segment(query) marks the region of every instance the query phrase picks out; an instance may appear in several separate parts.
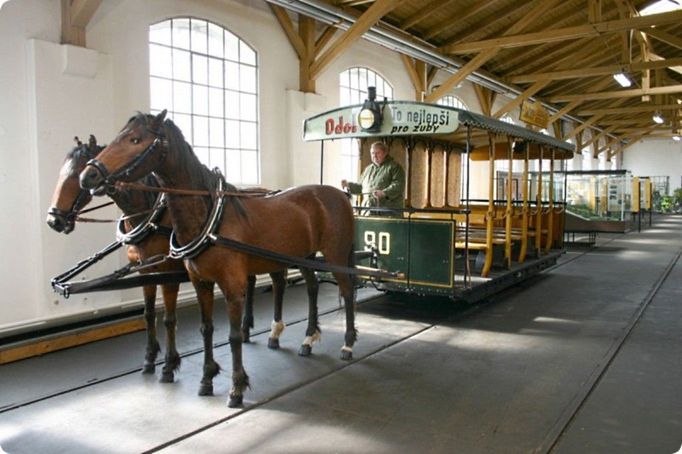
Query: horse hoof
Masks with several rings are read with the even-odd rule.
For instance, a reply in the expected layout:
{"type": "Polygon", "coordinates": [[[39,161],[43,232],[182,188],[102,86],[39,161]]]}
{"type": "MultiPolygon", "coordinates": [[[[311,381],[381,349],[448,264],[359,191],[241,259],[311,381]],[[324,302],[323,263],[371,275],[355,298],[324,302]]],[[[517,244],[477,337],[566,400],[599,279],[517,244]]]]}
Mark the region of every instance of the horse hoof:
{"type": "Polygon", "coordinates": [[[143,366],[142,370],[142,374],[154,374],[155,372],[155,364],[153,363],[145,363],[143,366]]]}
{"type": "Polygon", "coordinates": [[[312,351],[312,346],[307,344],[302,344],[299,349],[298,354],[300,356],[307,357],[311,355],[312,351]]]}
{"type": "Polygon", "coordinates": [[[342,350],[341,355],[341,359],[345,361],[349,361],[352,360],[352,351],[346,350],[342,350]]]}
{"type": "Polygon", "coordinates": [[[159,380],[159,382],[164,383],[173,383],[174,381],[174,375],[171,371],[171,373],[163,372],[159,380]]]}
{"type": "Polygon", "coordinates": [[[213,386],[212,384],[208,385],[202,384],[199,389],[198,395],[201,396],[212,396],[213,394],[213,386]]]}
{"type": "Polygon", "coordinates": [[[237,396],[229,396],[228,405],[229,408],[238,408],[243,407],[243,395],[239,395],[237,396]]]}
{"type": "Polygon", "coordinates": [[[268,348],[273,349],[279,349],[280,347],[279,339],[277,338],[268,338],[268,348]]]}

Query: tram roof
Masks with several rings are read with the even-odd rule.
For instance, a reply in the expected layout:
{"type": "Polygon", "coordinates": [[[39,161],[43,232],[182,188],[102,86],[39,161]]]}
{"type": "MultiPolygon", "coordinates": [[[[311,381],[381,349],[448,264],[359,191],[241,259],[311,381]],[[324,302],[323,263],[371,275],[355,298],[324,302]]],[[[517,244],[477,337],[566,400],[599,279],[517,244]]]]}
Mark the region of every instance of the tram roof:
{"type": "Polygon", "coordinates": [[[428,137],[435,140],[459,145],[463,149],[467,138],[466,129],[461,126],[472,128],[472,145],[474,149],[488,145],[488,134],[475,134],[476,129],[496,134],[516,139],[522,139],[533,144],[543,145],[563,152],[557,159],[570,158],[575,150],[575,145],[557,139],[548,135],[469,111],[448,106],[411,101],[387,101],[378,103],[384,107],[381,130],[377,132],[368,132],[361,130],[357,123],[357,115],[364,105],[359,104],[341,107],[316,115],[305,120],[303,140],[308,141],[315,141],[346,138],[391,137],[428,137]]]}

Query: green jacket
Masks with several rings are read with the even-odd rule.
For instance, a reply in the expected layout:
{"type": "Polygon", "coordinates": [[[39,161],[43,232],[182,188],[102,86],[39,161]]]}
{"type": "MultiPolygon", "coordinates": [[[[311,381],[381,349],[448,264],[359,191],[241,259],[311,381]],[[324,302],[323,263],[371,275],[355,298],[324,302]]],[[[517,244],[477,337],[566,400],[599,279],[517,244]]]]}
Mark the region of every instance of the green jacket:
{"type": "Polygon", "coordinates": [[[405,173],[401,165],[388,155],[380,166],[370,163],[364,170],[361,176],[360,183],[348,183],[349,190],[353,194],[363,194],[363,206],[376,206],[390,208],[404,208],[405,173]],[[386,196],[379,201],[371,194],[376,190],[383,190],[386,196]]]}

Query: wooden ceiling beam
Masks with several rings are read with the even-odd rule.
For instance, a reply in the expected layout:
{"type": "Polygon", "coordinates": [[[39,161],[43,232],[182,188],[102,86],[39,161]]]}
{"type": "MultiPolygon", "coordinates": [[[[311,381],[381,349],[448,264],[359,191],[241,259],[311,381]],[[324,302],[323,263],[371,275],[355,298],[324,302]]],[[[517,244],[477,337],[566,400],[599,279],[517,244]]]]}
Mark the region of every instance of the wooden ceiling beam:
{"type": "Polygon", "coordinates": [[[596,115],[581,124],[571,131],[566,134],[561,140],[566,140],[574,137],[579,133],[584,130],[596,124],[603,115],[596,115]]]}
{"type": "Polygon", "coordinates": [[[61,14],[62,18],[61,29],[61,40],[62,44],[69,44],[82,47],[86,47],[85,32],[87,26],[102,2],[102,0],[61,0],[61,14]]]}
{"type": "Polygon", "coordinates": [[[654,112],[658,110],[665,111],[670,111],[682,108],[682,105],[678,104],[656,105],[644,105],[629,107],[594,109],[589,109],[577,112],[577,115],[586,116],[600,114],[613,115],[647,112],[654,112]]]}
{"type": "Polygon", "coordinates": [[[656,61],[638,62],[624,65],[610,65],[577,69],[562,70],[547,72],[527,74],[512,76],[507,79],[509,83],[531,83],[537,80],[547,78],[554,80],[563,80],[603,75],[611,75],[620,72],[635,73],[647,69],[653,69],[670,68],[674,66],[682,66],[682,58],[673,58],[656,61]]]}
{"type": "Polygon", "coordinates": [[[474,83],[473,87],[481,109],[482,113],[487,116],[491,116],[492,111],[492,107],[495,99],[497,95],[497,92],[478,84],[474,83]]]}
{"type": "Polygon", "coordinates": [[[528,55],[527,49],[523,49],[523,52],[526,56],[522,59],[513,60],[505,63],[502,69],[509,68],[514,68],[509,71],[511,74],[527,72],[532,72],[538,68],[546,70],[548,66],[553,64],[553,62],[561,56],[584,48],[591,40],[591,38],[584,38],[571,43],[564,43],[558,44],[547,49],[540,55],[532,54],[528,55]]]}
{"type": "MultiPolygon", "coordinates": [[[[539,58],[545,58],[546,54],[551,54],[556,51],[568,52],[567,48],[570,44],[564,43],[558,44],[552,43],[545,46],[538,46],[530,56],[527,48],[510,49],[506,50],[504,61],[499,64],[501,69],[518,72],[518,66],[534,66],[533,62],[539,58]]],[[[548,20],[534,24],[534,29],[538,30],[562,28],[567,24],[582,20],[583,12],[580,8],[575,8],[570,2],[564,2],[553,9],[553,13],[558,13],[558,19],[548,20]]]]}
{"type": "Polygon", "coordinates": [[[293,48],[296,52],[299,59],[305,58],[306,53],[306,49],[303,41],[296,30],[292,21],[289,15],[285,9],[272,3],[267,3],[275,16],[293,48]]]}
{"type": "Polygon", "coordinates": [[[401,54],[400,55],[401,59],[415,90],[415,100],[422,101],[428,87],[427,83],[426,64],[420,61],[416,61],[411,57],[401,54]]]}
{"type": "Polygon", "coordinates": [[[677,93],[682,93],[682,85],[670,85],[672,86],[658,87],[654,87],[647,89],[634,89],[585,94],[574,94],[562,95],[551,97],[548,101],[552,103],[563,102],[569,102],[575,100],[602,99],[606,99],[634,97],[646,95],[668,94],[677,93]]]}
{"type": "MultiPolygon", "coordinates": [[[[484,0],[479,0],[468,8],[458,13],[455,23],[460,23],[479,13],[488,7],[492,6],[497,0],[488,1],[484,0]]],[[[453,24],[453,20],[449,18],[434,25],[430,33],[424,34],[423,38],[428,41],[434,38],[443,32],[444,28],[453,24]]]]}
{"type": "Polygon", "coordinates": [[[665,43],[678,49],[682,49],[682,38],[673,35],[662,30],[658,28],[649,28],[644,32],[648,35],[660,41],[665,43]]]}
{"type": "Polygon", "coordinates": [[[437,12],[439,7],[443,7],[447,4],[452,2],[452,0],[431,0],[431,1],[422,6],[421,9],[416,12],[407,18],[399,24],[399,28],[406,30],[411,28],[434,13],[437,12]]]}
{"type": "Polygon", "coordinates": [[[310,69],[311,76],[315,79],[329,64],[339,56],[361,37],[365,32],[378,22],[381,18],[400,4],[400,0],[376,0],[355,22],[352,26],[337,39],[320,57],[315,60],[310,69]]]}
{"type": "Polygon", "coordinates": [[[545,87],[545,86],[551,82],[550,80],[539,80],[532,85],[523,92],[510,101],[497,111],[493,115],[494,118],[499,118],[506,113],[507,113],[520,106],[522,103],[545,87]]]}
{"type": "Polygon", "coordinates": [[[335,34],[338,29],[333,25],[328,25],[320,35],[317,39],[315,43],[315,55],[317,56],[324,48],[329,42],[335,34]]]}
{"type": "Polygon", "coordinates": [[[85,29],[101,4],[103,0],[71,0],[71,25],[80,28],[85,29]]]}
{"type": "MultiPolygon", "coordinates": [[[[502,10],[494,12],[484,17],[474,24],[468,27],[464,31],[456,35],[447,38],[443,44],[443,47],[452,44],[450,43],[466,42],[492,28],[497,24],[508,21],[508,18],[516,13],[521,8],[528,8],[528,3],[519,5],[520,2],[514,2],[502,10]]],[[[511,34],[513,33],[505,33],[505,35],[511,34]]],[[[475,51],[469,53],[475,53],[475,51]]]]}
{"type": "Polygon", "coordinates": [[[468,76],[496,55],[498,51],[494,49],[490,49],[477,55],[463,66],[445,81],[436,89],[425,97],[424,102],[435,102],[446,94],[459,83],[466,79],[468,76]]]}
{"type": "Polygon", "coordinates": [[[473,42],[448,45],[441,48],[444,53],[463,54],[482,51],[493,48],[513,48],[581,38],[582,37],[597,37],[603,34],[615,33],[626,30],[642,30],[654,26],[682,22],[682,11],[674,11],[670,12],[629,18],[572,27],[501,37],[473,42]]]}

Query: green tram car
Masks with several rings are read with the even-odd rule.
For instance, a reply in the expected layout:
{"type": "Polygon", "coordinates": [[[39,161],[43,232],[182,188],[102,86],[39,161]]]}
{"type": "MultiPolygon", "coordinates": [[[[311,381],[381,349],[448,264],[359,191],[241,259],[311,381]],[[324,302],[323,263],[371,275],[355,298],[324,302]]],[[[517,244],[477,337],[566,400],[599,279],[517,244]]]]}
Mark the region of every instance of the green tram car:
{"type": "Polygon", "coordinates": [[[401,273],[398,278],[380,279],[361,277],[361,283],[387,291],[446,296],[456,300],[476,301],[517,283],[553,265],[562,252],[565,209],[565,182],[560,173],[564,160],[572,158],[575,146],[544,134],[464,110],[440,105],[403,101],[376,102],[371,98],[363,104],[343,107],[311,117],[304,122],[304,141],[321,141],[321,172],[324,173],[324,143],[330,140],[347,139],[357,140],[360,152],[359,167],[363,168],[370,162],[369,147],[378,139],[389,146],[391,156],[404,167],[406,175],[405,210],[373,209],[356,205],[355,247],[369,252],[358,254],[358,264],[401,273]]]}

